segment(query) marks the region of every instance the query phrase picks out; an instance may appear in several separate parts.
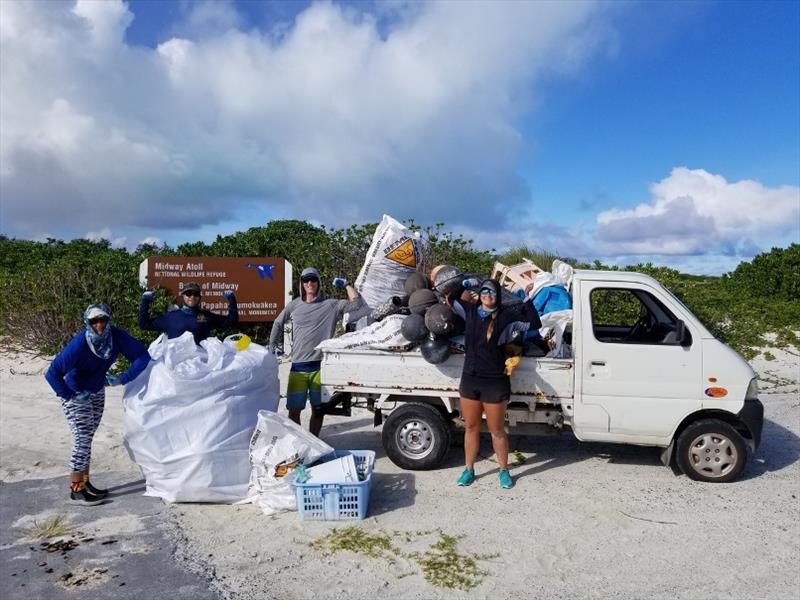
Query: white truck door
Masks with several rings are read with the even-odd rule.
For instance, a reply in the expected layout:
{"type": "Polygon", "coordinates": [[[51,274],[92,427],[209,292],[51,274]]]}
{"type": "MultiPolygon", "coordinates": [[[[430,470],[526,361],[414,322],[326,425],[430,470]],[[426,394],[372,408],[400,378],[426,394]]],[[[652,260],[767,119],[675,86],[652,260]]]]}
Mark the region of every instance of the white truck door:
{"type": "MultiPolygon", "coordinates": [[[[582,439],[590,439],[639,443],[665,444],[677,424],[702,402],[701,378],[702,356],[699,336],[689,340],[687,345],[681,346],[678,339],[679,319],[660,290],[641,283],[584,281],[580,285],[581,319],[580,354],[576,369],[581,369],[580,401],[590,415],[600,407],[607,415],[608,431],[581,431],[581,424],[576,422],[576,431],[582,439]]],[[[581,411],[576,410],[576,420],[581,411]]],[[[685,324],[690,336],[689,324],[685,324]]]]}

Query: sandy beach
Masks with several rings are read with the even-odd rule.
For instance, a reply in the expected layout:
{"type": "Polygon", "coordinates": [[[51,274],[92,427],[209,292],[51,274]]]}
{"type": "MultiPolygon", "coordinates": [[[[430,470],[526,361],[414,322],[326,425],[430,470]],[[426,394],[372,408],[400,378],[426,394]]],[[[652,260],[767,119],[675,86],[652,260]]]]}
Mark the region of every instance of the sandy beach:
{"type": "MultiPolygon", "coordinates": [[[[209,578],[213,592],[224,598],[577,598],[798,598],[800,591],[800,364],[795,353],[771,349],[774,360],[758,357],[752,363],[760,376],[765,415],[763,440],[739,481],[729,484],[701,484],[660,465],[657,449],[578,443],[570,434],[510,439],[525,461],[512,469],[518,483],[513,490],[499,490],[488,438],[483,441],[476,484],[460,489],[454,483],[463,465],[462,448],[454,445],[442,469],[426,472],[401,471],[386,458],[370,412],[354,411],[353,417],[328,417],[321,436],[336,449],[369,449],[377,452],[368,519],[354,523],[367,533],[389,536],[400,552],[394,561],[343,551],[327,554],[309,544],[344,524],[300,521],[296,512],[267,516],[251,505],[156,504],[168,515],[174,562],[209,578]],[[449,589],[430,582],[412,553],[423,553],[441,539],[440,534],[453,537],[461,557],[475,553],[481,574],[471,589],[449,589]]],[[[0,479],[8,483],[64,476],[71,440],[58,401],[42,377],[48,361],[5,351],[0,360],[0,479]]],[[[92,470],[101,485],[104,472],[135,481],[142,476],[123,448],[121,389],[108,388],[106,413],[94,443],[92,470]]],[[[58,514],[91,510],[69,506],[65,501],[2,527],[23,530],[34,520],[58,514]]],[[[105,529],[125,526],[125,503],[119,500],[119,521],[104,520],[105,529]]]]}

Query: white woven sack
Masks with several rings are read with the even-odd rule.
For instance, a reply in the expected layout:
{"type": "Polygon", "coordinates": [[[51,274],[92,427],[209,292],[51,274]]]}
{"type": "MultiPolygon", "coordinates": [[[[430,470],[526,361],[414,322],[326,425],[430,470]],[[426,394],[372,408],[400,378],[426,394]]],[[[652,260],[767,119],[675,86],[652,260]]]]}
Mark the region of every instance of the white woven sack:
{"type": "Polygon", "coordinates": [[[406,317],[402,315],[390,315],[381,320],[356,331],[323,341],[316,348],[323,350],[362,348],[370,348],[382,350],[408,350],[416,344],[409,342],[401,333],[401,324],[406,317]]]}
{"type": "Polygon", "coordinates": [[[261,411],[258,415],[258,421],[250,442],[250,481],[247,501],[257,504],[267,515],[282,511],[297,510],[295,490],[293,484],[296,478],[296,467],[300,465],[309,465],[325,455],[334,452],[333,448],[286,417],[273,412],[261,411]]]}
{"type": "Polygon", "coordinates": [[[422,261],[422,243],[418,235],[388,215],[384,215],[376,230],[365,261],[355,281],[355,286],[366,304],[372,309],[377,307],[391,297],[404,295],[404,283],[408,276],[417,270],[422,261]]]}
{"type": "Polygon", "coordinates": [[[206,339],[198,347],[189,332],[170,340],[163,335],[148,348],[153,360],[138,378],[126,386],[123,398],[126,447],[130,456],[141,468],[146,480],[146,495],[159,497],[169,502],[236,502],[246,498],[250,473],[249,458],[249,441],[256,424],[259,410],[277,411],[279,396],[278,366],[276,359],[262,346],[253,343],[241,351],[215,338],[206,339]]]}

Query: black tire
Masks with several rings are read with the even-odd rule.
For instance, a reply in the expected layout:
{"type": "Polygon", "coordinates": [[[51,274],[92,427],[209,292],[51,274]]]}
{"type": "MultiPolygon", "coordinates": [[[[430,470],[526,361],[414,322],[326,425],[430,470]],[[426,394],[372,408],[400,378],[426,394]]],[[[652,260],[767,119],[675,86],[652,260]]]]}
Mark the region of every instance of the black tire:
{"type": "Polygon", "coordinates": [[[735,428],[726,422],[716,419],[704,419],[691,424],[678,437],[676,451],[676,461],[683,473],[693,480],[716,483],[726,483],[735,480],[744,469],[747,459],[747,450],[743,438],[735,428]]]}
{"type": "Polygon", "coordinates": [[[434,406],[418,402],[409,402],[401,405],[393,410],[387,417],[382,430],[382,442],[387,455],[394,464],[406,470],[428,470],[436,468],[441,462],[449,450],[451,441],[451,426],[445,416],[434,406]]]}

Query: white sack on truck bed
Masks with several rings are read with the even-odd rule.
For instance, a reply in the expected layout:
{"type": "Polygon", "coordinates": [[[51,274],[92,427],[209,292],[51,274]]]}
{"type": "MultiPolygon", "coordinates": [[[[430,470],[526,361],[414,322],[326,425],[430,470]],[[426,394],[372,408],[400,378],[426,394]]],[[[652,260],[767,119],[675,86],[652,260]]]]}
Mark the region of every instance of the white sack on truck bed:
{"type": "Polygon", "coordinates": [[[320,343],[317,348],[323,350],[362,348],[369,348],[394,351],[401,350],[408,350],[417,344],[408,340],[402,335],[401,326],[406,316],[402,315],[390,315],[383,319],[354,332],[347,333],[339,337],[331,338],[320,343]]]}
{"type": "Polygon", "coordinates": [[[211,337],[197,346],[189,332],[170,340],[163,335],[150,346],[149,351],[153,360],[145,371],[125,389],[123,400],[124,408],[125,444],[130,456],[140,467],[146,480],[146,495],[159,497],[169,502],[211,502],[230,503],[243,500],[247,495],[250,474],[249,445],[259,410],[277,411],[279,396],[278,364],[275,358],[263,346],[252,344],[238,352],[233,345],[211,337]]]}
{"type": "MultiPolygon", "coordinates": [[[[416,271],[422,260],[422,243],[418,235],[388,215],[384,215],[373,237],[365,262],[356,279],[355,286],[366,304],[373,310],[393,296],[401,296],[405,295],[404,284],[409,275],[416,271]]],[[[358,318],[350,318],[351,322],[358,318]]]]}

